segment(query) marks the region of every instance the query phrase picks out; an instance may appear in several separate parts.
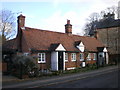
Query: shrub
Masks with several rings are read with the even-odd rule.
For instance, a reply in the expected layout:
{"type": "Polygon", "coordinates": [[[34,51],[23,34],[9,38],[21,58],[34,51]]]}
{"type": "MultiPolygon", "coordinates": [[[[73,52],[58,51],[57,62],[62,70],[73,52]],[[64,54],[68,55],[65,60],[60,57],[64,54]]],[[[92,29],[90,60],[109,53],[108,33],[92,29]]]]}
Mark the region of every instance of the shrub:
{"type": "Polygon", "coordinates": [[[28,56],[17,56],[12,60],[14,60],[13,63],[15,70],[16,68],[16,74],[18,75],[15,75],[21,78],[22,78],[22,75],[28,75],[29,77],[33,77],[37,76],[38,72],[38,67],[35,63],[35,61],[32,57],[28,56]]]}

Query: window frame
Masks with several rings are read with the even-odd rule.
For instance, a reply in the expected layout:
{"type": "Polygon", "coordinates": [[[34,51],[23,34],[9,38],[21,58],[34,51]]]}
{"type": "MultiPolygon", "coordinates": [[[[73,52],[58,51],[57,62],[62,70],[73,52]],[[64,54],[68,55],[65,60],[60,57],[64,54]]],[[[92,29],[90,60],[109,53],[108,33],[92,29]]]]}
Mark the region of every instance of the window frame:
{"type": "Polygon", "coordinates": [[[76,53],[71,53],[71,61],[76,61],[76,53]]]}
{"type": "Polygon", "coordinates": [[[84,61],[84,53],[80,53],[80,61],[84,61]]]}
{"type": "Polygon", "coordinates": [[[38,63],[46,63],[46,54],[44,53],[38,53],[38,63]]]}
{"type": "Polygon", "coordinates": [[[29,56],[29,53],[24,53],[24,56],[29,56]]]}
{"type": "Polygon", "coordinates": [[[65,53],[65,62],[68,62],[68,53],[65,53]]]}
{"type": "Polygon", "coordinates": [[[90,61],[91,59],[91,53],[88,53],[87,60],[90,61]]]}
{"type": "Polygon", "coordinates": [[[97,60],[97,54],[95,53],[93,53],[93,60],[97,60]]]}

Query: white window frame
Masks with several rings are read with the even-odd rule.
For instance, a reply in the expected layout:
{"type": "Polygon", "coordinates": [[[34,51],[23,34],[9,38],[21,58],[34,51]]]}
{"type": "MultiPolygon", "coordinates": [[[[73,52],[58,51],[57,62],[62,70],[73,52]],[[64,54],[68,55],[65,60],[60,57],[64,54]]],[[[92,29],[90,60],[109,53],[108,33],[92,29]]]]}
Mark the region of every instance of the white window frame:
{"type": "Polygon", "coordinates": [[[87,60],[89,60],[90,62],[91,58],[91,53],[88,53],[87,60]]]}
{"type": "Polygon", "coordinates": [[[80,53],[80,61],[84,61],[84,53],[80,53]]]}
{"type": "Polygon", "coordinates": [[[8,55],[3,55],[4,60],[7,56],[8,55]]]}
{"type": "Polygon", "coordinates": [[[93,53],[93,60],[96,60],[97,58],[97,54],[95,53],[93,53]]]}
{"type": "Polygon", "coordinates": [[[76,61],[76,53],[71,53],[71,61],[76,61]]]}
{"type": "Polygon", "coordinates": [[[65,53],[65,62],[68,62],[68,53],[65,53]]]}
{"type": "Polygon", "coordinates": [[[45,53],[38,53],[38,63],[46,63],[46,57],[45,53]]]}
{"type": "Polygon", "coordinates": [[[28,56],[30,54],[28,53],[24,53],[24,56],[28,56]]]}

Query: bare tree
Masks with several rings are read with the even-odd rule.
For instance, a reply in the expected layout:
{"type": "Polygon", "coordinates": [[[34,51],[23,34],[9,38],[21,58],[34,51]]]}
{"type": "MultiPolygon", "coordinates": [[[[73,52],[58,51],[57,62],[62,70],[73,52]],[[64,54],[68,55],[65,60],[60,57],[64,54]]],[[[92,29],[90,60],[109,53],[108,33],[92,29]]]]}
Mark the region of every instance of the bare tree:
{"type": "Polygon", "coordinates": [[[0,35],[2,36],[2,40],[3,42],[7,40],[12,37],[15,33],[15,13],[11,12],[13,11],[5,10],[1,10],[0,13],[0,35]]]}
{"type": "Polygon", "coordinates": [[[98,21],[100,17],[99,15],[100,14],[95,12],[91,14],[88,18],[88,20],[89,22],[98,21]]]}
{"type": "Polygon", "coordinates": [[[100,17],[101,16],[97,13],[95,12],[91,14],[87,19],[87,24],[86,22],[85,27],[84,31],[85,29],[85,35],[84,33],[85,36],[89,35],[89,32],[95,28],[95,23],[99,21],[100,17]]]}
{"type": "Polygon", "coordinates": [[[110,6],[112,7],[109,7],[106,9],[105,10],[106,13],[113,13],[117,14],[117,8],[119,7],[115,6],[110,6]]]}
{"type": "Polygon", "coordinates": [[[112,13],[116,15],[118,15],[118,7],[114,6],[110,6],[112,7],[109,7],[99,13],[93,12],[95,13],[93,13],[87,18],[87,22],[84,27],[85,35],[84,33],[85,36],[90,34],[91,31],[93,34],[93,32],[96,27],[96,23],[103,19],[104,19],[104,15],[106,15],[108,13],[112,13]]]}

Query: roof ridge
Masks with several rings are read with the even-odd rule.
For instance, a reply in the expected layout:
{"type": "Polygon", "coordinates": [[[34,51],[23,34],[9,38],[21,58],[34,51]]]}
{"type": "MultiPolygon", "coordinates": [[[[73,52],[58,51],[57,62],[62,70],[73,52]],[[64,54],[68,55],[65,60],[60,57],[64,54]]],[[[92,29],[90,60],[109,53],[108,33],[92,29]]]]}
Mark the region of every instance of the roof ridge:
{"type": "Polygon", "coordinates": [[[66,33],[54,31],[47,30],[35,28],[28,27],[24,27],[30,29],[38,30],[46,32],[51,32],[55,33],[66,34],[66,33]]]}
{"type": "MultiPolygon", "coordinates": [[[[35,28],[27,27],[24,28],[32,29],[33,31],[33,29],[36,30],[47,32],[57,33],[62,34],[69,35],[66,33],[60,32],[47,30],[35,28]]],[[[74,34],[70,35],[71,36],[75,36],[84,37],[88,37],[86,36],[82,36],[74,34]]]]}

